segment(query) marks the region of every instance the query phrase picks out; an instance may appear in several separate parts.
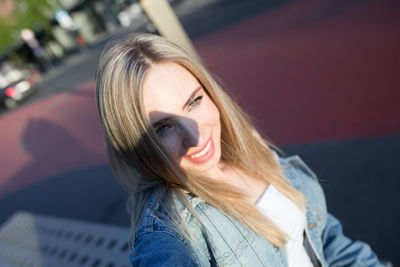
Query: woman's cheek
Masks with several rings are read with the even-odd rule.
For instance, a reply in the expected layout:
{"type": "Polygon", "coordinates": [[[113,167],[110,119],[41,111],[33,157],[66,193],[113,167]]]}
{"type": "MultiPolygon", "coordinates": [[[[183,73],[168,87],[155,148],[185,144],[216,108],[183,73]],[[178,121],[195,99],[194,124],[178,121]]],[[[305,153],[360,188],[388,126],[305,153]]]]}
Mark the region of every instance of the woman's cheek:
{"type": "Polygon", "coordinates": [[[208,112],[207,116],[210,122],[214,123],[218,123],[220,119],[219,112],[217,108],[214,103],[210,100],[207,108],[207,112],[208,112]]]}

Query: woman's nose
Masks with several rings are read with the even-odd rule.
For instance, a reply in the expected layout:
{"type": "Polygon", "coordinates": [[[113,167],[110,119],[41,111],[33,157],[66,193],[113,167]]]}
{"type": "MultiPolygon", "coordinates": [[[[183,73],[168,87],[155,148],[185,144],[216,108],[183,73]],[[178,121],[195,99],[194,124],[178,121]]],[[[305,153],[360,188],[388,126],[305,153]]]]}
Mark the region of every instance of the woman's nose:
{"type": "Polygon", "coordinates": [[[184,146],[187,147],[194,147],[198,145],[199,141],[199,131],[197,123],[191,120],[187,119],[183,120],[182,119],[181,125],[182,141],[184,146]]]}

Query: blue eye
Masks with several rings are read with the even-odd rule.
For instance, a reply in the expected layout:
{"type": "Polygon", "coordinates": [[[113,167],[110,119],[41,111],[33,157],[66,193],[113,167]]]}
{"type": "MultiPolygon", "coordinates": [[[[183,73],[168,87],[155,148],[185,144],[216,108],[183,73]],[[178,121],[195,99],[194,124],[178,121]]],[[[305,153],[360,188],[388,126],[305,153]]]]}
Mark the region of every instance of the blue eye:
{"type": "Polygon", "coordinates": [[[156,134],[161,137],[164,136],[167,130],[173,126],[167,124],[165,125],[163,125],[159,127],[159,128],[155,130],[156,134]]]}
{"type": "Polygon", "coordinates": [[[200,105],[201,99],[202,101],[203,96],[200,96],[198,97],[189,103],[188,106],[190,108],[195,108],[199,103],[200,105]]]}

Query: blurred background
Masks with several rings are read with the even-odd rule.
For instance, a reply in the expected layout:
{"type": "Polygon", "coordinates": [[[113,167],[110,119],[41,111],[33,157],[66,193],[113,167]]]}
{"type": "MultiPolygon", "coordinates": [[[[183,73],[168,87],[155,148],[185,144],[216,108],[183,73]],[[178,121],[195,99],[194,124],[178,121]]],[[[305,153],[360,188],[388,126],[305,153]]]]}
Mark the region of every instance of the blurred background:
{"type": "MultiPolygon", "coordinates": [[[[277,144],[287,155],[298,154],[317,174],[325,191],[330,212],[339,218],[343,224],[345,234],[351,238],[367,241],[380,258],[392,261],[395,266],[399,265],[400,183],[400,2],[395,0],[193,0],[168,0],[171,6],[202,60],[230,93],[252,117],[260,132],[277,144]]],[[[27,211],[32,213],[125,227],[129,227],[129,219],[125,209],[126,194],[114,180],[106,155],[102,131],[94,100],[94,72],[104,44],[113,37],[137,31],[159,33],[159,29],[146,13],[140,3],[134,0],[0,0],[0,226],[17,211],[27,211]]]]}

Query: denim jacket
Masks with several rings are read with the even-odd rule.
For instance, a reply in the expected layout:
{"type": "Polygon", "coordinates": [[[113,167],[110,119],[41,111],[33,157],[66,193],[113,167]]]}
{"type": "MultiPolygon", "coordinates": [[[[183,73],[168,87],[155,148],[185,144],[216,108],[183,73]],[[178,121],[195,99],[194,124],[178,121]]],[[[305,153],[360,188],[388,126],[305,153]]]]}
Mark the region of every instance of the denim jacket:
{"type": "MultiPolygon", "coordinates": [[[[204,226],[202,228],[197,220],[181,202],[176,200],[179,212],[183,219],[187,224],[196,241],[195,243],[188,243],[176,229],[159,214],[165,214],[157,201],[157,195],[162,191],[156,191],[152,194],[147,207],[143,212],[140,224],[136,231],[133,252],[129,257],[133,266],[249,266],[253,267],[262,266],[287,266],[287,259],[285,251],[276,247],[266,239],[248,229],[242,224],[221,211],[209,205],[203,200],[197,197],[187,197],[192,207],[198,214],[204,226]]],[[[287,158],[279,158],[280,163],[283,167],[283,172],[293,186],[304,194],[307,198],[306,219],[307,217],[306,237],[321,266],[382,266],[375,255],[367,244],[357,241],[353,242],[343,234],[341,225],[338,220],[327,212],[324,194],[316,176],[298,156],[294,156],[287,158]]]]}

